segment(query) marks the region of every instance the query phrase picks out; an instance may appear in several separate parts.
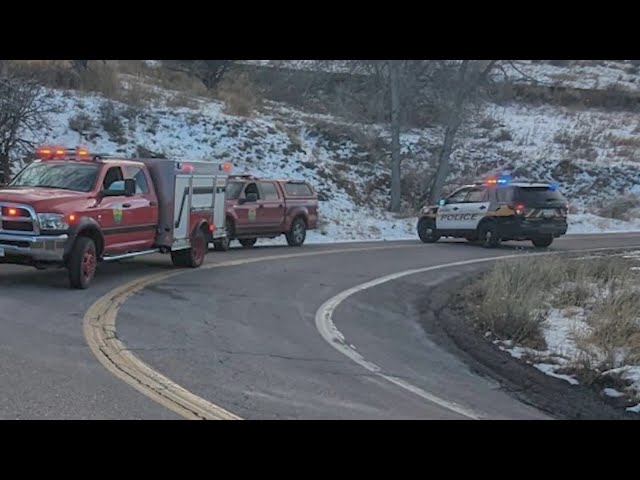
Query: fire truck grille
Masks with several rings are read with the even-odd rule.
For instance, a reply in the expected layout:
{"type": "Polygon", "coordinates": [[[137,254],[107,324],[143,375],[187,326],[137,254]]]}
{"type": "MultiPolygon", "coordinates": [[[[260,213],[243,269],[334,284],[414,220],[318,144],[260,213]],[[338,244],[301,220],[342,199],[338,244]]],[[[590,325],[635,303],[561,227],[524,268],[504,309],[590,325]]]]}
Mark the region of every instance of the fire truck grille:
{"type": "Polygon", "coordinates": [[[18,233],[22,234],[29,233],[36,233],[36,225],[34,222],[34,216],[28,207],[10,204],[0,204],[0,232],[9,233],[18,233]]]}

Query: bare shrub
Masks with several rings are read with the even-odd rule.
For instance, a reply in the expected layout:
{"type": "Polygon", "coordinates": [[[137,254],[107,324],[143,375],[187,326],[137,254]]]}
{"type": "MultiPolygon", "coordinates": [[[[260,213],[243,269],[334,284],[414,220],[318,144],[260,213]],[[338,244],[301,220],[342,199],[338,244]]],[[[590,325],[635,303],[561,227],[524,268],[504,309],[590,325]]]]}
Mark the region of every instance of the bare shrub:
{"type": "Polygon", "coordinates": [[[542,349],[546,348],[544,337],[542,333],[542,324],[548,316],[548,309],[544,305],[545,293],[558,285],[564,277],[556,262],[537,259],[524,259],[511,262],[499,262],[482,281],[474,286],[467,294],[467,308],[479,328],[488,330],[501,339],[507,339],[532,348],[542,349]]]}
{"type": "Polygon", "coordinates": [[[123,122],[122,122],[120,113],[113,102],[107,100],[102,103],[99,110],[100,114],[99,121],[100,119],[100,124],[106,133],[117,143],[123,144],[126,141],[124,137],[125,131],[123,122]]]}
{"type": "Polygon", "coordinates": [[[87,113],[81,112],[74,116],[69,119],[68,125],[70,129],[77,132],[81,134],[85,133],[90,132],[95,129],[96,126],[94,121],[87,113]]]}
{"type": "Polygon", "coordinates": [[[261,101],[259,96],[252,83],[248,81],[246,77],[238,76],[233,78],[229,77],[223,81],[218,90],[217,94],[220,99],[224,101],[225,105],[225,111],[232,115],[244,117],[250,117],[253,111],[261,105],[261,101]]]}
{"type": "Polygon", "coordinates": [[[172,108],[183,108],[196,109],[200,106],[197,100],[191,96],[185,93],[177,93],[166,100],[166,106],[172,108]]]}
{"type": "Polygon", "coordinates": [[[615,198],[610,202],[601,208],[596,212],[602,217],[623,220],[629,220],[638,216],[634,209],[640,208],[640,197],[633,195],[626,195],[615,198]]]}
{"type": "Polygon", "coordinates": [[[598,303],[592,314],[588,317],[587,321],[592,328],[591,332],[584,340],[591,346],[595,347],[604,354],[604,368],[616,368],[625,364],[640,365],[640,296],[634,288],[620,288],[611,292],[603,301],[598,303]]]}

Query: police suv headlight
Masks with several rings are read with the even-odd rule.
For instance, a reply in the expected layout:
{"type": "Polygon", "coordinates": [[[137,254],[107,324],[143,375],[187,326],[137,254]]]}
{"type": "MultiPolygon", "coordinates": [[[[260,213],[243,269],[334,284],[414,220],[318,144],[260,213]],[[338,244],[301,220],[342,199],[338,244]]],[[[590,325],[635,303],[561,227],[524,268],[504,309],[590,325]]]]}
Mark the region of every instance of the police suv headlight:
{"type": "Polygon", "coordinates": [[[70,227],[65,216],[61,214],[47,213],[39,213],[37,215],[41,230],[66,230],[70,227]]]}

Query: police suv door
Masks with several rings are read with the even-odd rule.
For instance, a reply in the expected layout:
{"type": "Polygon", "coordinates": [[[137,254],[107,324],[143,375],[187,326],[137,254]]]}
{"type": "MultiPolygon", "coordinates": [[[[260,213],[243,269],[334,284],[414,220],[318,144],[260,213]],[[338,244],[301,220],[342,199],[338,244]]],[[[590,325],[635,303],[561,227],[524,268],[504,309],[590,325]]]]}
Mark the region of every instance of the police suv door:
{"type": "Polygon", "coordinates": [[[436,230],[457,230],[462,229],[460,213],[462,213],[462,209],[467,195],[471,189],[470,187],[464,187],[451,194],[445,201],[445,205],[439,207],[436,219],[436,230]]]}
{"type": "Polygon", "coordinates": [[[460,219],[457,224],[457,228],[467,230],[476,230],[479,223],[487,214],[490,204],[489,193],[487,187],[479,186],[481,187],[471,188],[468,194],[458,213],[460,213],[460,219]]]}

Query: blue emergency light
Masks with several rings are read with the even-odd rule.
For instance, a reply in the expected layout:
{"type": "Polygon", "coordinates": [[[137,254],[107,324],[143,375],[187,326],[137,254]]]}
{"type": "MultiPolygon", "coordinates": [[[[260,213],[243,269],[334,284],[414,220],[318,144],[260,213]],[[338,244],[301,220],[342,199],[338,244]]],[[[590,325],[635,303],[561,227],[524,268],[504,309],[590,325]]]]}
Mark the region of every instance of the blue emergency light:
{"type": "Polygon", "coordinates": [[[548,187],[549,191],[555,192],[556,191],[559,189],[559,183],[555,182],[552,183],[548,185],[550,186],[548,187]]]}

